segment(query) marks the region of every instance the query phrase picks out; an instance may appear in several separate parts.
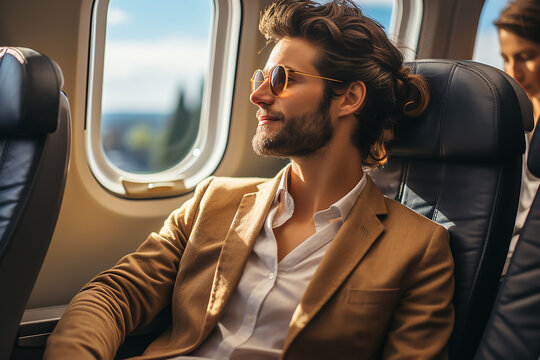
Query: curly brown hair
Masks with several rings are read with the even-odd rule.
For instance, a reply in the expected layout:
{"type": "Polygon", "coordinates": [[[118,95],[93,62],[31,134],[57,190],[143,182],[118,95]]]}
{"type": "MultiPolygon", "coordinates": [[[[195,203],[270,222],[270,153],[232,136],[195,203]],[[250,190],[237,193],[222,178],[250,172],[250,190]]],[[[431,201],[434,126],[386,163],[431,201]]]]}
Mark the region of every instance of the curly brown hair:
{"type": "Polygon", "coordinates": [[[259,29],[268,41],[276,43],[285,37],[301,38],[319,47],[321,51],[314,65],[322,76],[342,80],[343,83],[325,82],[325,98],[329,100],[340,95],[354,81],[362,81],[366,87],[366,99],[360,110],[356,113],[357,121],[355,130],[351,135],[351,141],[359,150],[363,160],[363,164],[369,167],[376,167],[386,163],[388,156],[387,144],[393,137],[393,129],[397,121],[404,116],[418,116],[426,109],[429,99],[429,90],[426,83],[421,76],[409,74],[409,69],[403,65],[403,55],[390,41],[379,23],[364,15],[360,8],[350,0],[336,0],[320,4],[310,0],[279,0],[269,6],[262,15],[259,24],[259,29]]]}
{"type": "Polygon", "coordinates": [[[501,13],[499,18],[494,23],[498,29],[504,29],[519,36],[534,42],[540,43],[540,1],[536,0],[515,0],[510,2],[507,6],[501,13]]]}

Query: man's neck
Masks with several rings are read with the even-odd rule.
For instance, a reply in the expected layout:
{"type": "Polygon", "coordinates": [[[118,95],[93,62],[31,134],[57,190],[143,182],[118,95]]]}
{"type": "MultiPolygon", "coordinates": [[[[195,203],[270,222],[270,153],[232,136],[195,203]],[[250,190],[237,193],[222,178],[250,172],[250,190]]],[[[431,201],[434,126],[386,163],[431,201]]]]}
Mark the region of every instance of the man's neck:
{"type": "Polygon", "coordinates": [[[334,147],[332,151],[322,152],[306,158],[293,158],[288,184],[289,191],[295,202],[295,215],[304,218],[311,218],[316,212],[327,208],[350,192],[363,176],[362,164],[360,155],[356,148],[346,149],[347,145],[337,149],[334,147]]]}

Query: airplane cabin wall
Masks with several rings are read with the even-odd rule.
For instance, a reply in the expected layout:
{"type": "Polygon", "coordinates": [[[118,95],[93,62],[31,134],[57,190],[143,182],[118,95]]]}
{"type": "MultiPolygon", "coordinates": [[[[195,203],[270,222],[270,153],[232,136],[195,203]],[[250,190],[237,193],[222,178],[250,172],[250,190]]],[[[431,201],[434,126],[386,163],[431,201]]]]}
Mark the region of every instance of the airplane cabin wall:
{"type": "Polygon", "coordinates": [[[465,59],[470,59],[472,58],[478,22],[484,1],[485,0],[456,0],[452,1],[438,0],[423,0],[424,9],[420,36],[417,53],[419,59],[432,58],[465,59]]]}

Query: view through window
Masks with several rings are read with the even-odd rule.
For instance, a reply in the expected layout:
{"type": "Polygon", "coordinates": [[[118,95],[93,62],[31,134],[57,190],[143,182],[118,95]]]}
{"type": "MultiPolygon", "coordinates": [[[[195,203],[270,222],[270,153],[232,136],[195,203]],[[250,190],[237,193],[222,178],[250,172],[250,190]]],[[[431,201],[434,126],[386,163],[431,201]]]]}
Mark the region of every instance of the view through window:
{"type": "Polygon", "coordinates": [[[105,156],[116,166],[122,170],[134,173],[153,173],[165,170],[177,164],[190,152],[198,134],[203,90],[209,66],[210,48],[214,11],[213,0],[111,0],[108,7],[102,100],[101,138],[105,156]]]}
{"type": "Polygon", "coordinates": [[[503,61],[501,56],[497,30],[493,23],[499,16],[501,12],[507,4],[508,0],[486,0],[484,4],[479,22],[474,51],[473,56],[473,60],[491,65],[502,70],[503,68],[503,61]]]}
{"type": "Polygon", "coordinates": [[[380,23],[384,28],[386,33],[388,34],[389,30],[392,12],[393,6],[393,0],[354,0],[359,5],[366,15],[380,23]]]}

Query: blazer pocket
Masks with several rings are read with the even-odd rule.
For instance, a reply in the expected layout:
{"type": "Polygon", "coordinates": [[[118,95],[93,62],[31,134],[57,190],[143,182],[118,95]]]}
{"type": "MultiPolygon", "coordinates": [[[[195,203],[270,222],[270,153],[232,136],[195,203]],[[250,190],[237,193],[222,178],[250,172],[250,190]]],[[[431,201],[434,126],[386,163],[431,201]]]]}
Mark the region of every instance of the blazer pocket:
{"type": "Polygon", "coordinates": [[[347,299],[347,303],[361,305],[370,306],[387,305],[395,302],[399,292],[399,288],[391,288],[387,289],[349,289],[347,299]]]}

